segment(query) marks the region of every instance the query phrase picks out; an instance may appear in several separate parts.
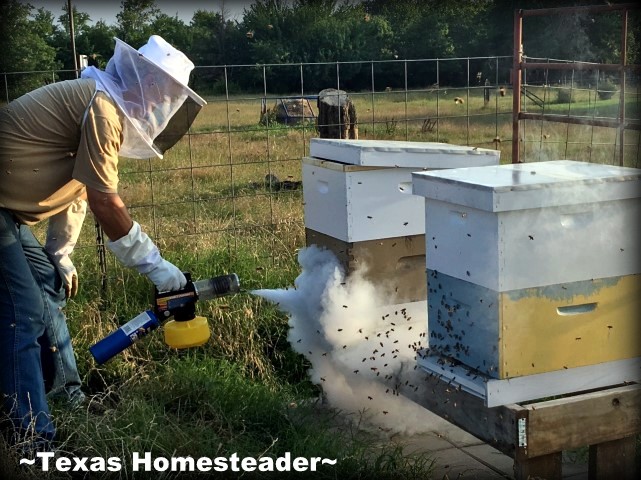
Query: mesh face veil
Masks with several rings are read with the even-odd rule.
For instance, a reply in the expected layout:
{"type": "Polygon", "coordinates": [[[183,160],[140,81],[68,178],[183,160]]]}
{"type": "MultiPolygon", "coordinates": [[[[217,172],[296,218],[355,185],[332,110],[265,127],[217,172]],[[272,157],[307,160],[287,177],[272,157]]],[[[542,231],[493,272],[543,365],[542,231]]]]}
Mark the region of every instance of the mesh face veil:
{"type": "Polygon", "coordinates": [[[123,126],[123,140],[119,153],[122,157],[135,158],[162,157],[163,153],[172,146],[186,133],[198,112],[207,103],[186,85],[193,64],[180,52],[172,47],[158,36],[152,36],[148,44],[137,51],[117,38],[113,57],[109,61],[104,72],[91,66],[82,71],[82,78],[95,78],[97,89],[108,93],[120,110],[125,120],[123,126]]]}

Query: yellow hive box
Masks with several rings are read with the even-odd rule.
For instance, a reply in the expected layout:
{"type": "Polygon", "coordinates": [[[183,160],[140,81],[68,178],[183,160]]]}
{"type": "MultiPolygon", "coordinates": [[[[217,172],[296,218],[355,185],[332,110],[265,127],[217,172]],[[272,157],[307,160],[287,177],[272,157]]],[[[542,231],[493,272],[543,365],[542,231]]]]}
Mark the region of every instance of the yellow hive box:
{"type": "Polygon", "coordinates": [[[641,356],[641,323],[638,316],[641,309],[641,274],[589,280],[556,285],[499,292],[428,269],[429,351],[453,358],[491,378],[504,379],[597,364],[641,356]]]}
{"type": "Polygon", "coordinates": [[[365,266],[366,270],[364,278],[388,292],[391,304],[411,302],[426,301],[427,293],[425,274],[425,235],[414,235],[356,242],[347,242],[307,228],[306,233],[306,242],[308,246],[314,244],[333,252],[348,276],[358,268],[365,266]]]}

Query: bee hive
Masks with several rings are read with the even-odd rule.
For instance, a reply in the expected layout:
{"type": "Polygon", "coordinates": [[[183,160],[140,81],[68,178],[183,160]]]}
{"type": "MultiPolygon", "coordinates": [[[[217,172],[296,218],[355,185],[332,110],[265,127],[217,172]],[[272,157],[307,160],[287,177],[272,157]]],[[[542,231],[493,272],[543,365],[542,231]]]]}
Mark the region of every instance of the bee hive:
{"type": "Polygon", "coordinates": [[[436,143],[365,140],[315,139],[311,139],[310,156],[303,159],[303,183],[305,227],[346,242],[355,242],[412,235],[423,235],[425,231],[423,200],[412,195],[412,172],[417,171],[468,166],[499,165],[499,151],[436,143]]]}
{"type": "Polygon", "coordinates": [[[413,173],[414,193],[425,197],[427,286],[429,326],[428,337],[430,351],[456,360],[492,378],[503,379],[641,357],[641,323],[637,320],[641,300],[641,287],[638,222],[641,217],[641,171],[636,169],[567,161],[548,162],[413,173]]]}

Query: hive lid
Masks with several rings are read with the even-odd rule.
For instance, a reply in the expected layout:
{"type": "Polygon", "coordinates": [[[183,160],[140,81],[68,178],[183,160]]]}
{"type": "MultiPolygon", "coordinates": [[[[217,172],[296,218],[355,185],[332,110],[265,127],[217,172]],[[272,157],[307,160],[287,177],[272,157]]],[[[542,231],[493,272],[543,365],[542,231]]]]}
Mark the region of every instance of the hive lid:
{"type": "Polygon", "coordinates": [[[462,146],[443,143],[399,141],[330,139],[311,138],[309,156],[353,165],[385,167],[403,167],[433,169],[454,168],[489,165],[498,165],[501,151],[474,147],[462,146]]]}
{"type": "Polygon", "coordinates": [[[596,164],[569,160],[557,160],[544,162],[463,168],[413,173],[413,194],[428,198],[494,212],[567,205],[571,205],[637,198],[641,195],[641,169],[596,164]]]}

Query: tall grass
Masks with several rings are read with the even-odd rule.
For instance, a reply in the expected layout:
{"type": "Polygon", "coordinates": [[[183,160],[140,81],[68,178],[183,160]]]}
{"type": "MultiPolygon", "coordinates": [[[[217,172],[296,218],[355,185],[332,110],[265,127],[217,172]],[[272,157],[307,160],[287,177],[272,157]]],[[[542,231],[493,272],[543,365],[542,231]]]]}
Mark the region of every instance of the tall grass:
{"type": "MultiPolygon", "coordinates": [[[[89,401],[80,410],[70,411],[63,404],[54,404],[52,410],[58,429],[59,455],[86,457],[118,457],[124,463],[120,478],[159,478],[157,473],[131,473],[129,462],[134,452],[151,452],[153,457],[226,457],[230,455],[277,458],[289,451],[293,456],[334,458],[339,460],[335,467],[326,466],[305,478],[376,479],[429,478],[433,463],[428,452],[405,454],[402,445],[382,443],[379,436],[359,429],[357,424],[322,403],[322,391],[307,380],[307,361],[290,348],[287,341],[287,319],[276,307],[245,292],[198,305],[199,313],[209,318],[212,338],[203,347],[182,351],[171,350],[164,344],[161,331],[153,332],[102,366],[96,365],[89,352],[89,347],[149,305],[151,295],[149,282],[126,269],[110,288],[110,295],[100,298],[92,283],[67,308],[78,364],[89,401]]],[[[256,243],[254,249],[212,250],[196,259],[191,252],[179,249],[167,255],[179,265],[194,264],[199,278],[222,273],[217,265],[233,262],[246,290],[257,287],[279,287],[291,285],[298,272],[295,250],[284,244],[281,258],[268,268],[253,268],[254,258],[267,256],[256,243]]],[[[16,466],[12,451],[7,453],[10,461],[2,463],[1,478],[74,478],[67,474],[30,472],[16,466]]],[[[300,474],[279,472],[275,474],[243,474],[242,478],[300,478],[300,474]]],[[[115,474],[94,474],[89,478],[111,478],[115,474]]],[[[161,478],[185,477],[185,473],[165,474],[161,478]]],[[[91,275],[86,269],[81,269],[81,278],[91,275]]],[[[219,478],[240,478],[228,473],[219,478]]]]}

